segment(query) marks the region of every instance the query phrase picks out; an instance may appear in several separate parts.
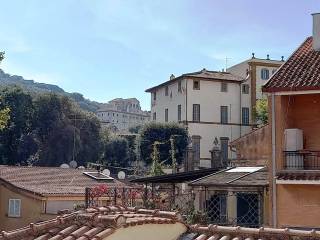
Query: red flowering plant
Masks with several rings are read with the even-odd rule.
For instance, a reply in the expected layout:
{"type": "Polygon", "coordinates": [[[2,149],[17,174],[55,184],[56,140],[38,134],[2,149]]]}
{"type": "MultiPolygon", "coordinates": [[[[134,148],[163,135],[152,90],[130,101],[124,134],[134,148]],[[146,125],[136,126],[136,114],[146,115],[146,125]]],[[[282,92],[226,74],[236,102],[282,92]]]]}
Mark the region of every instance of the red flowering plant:
{"type": "Polygon", "coordinates": [[[93,187],[90,191],[90,200],[91,204],[96,206],[98,205],[98,201],[100,197],[101,197],[108,192],[108,188],[106,184],[100,184],[100,185],[93,187]]]}

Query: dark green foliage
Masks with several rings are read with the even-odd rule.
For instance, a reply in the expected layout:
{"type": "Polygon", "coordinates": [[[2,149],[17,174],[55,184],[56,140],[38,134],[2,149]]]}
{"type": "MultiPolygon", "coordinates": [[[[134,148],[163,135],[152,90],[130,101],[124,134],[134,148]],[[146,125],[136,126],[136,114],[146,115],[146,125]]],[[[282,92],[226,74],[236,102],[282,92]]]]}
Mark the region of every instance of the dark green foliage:
{"type": "Polygon", "coordinates": [[[137,159],[137,147],[138,135],[136,134],[129,134],[125,135],[120,135],[127,140],[128,144],[128,164],[126,165],[130,166],[128,165],[132,166],[133,164],[137,159]]]}
{"type": "Polygon", "coordinates": [[[5,129],[0,133],[0,164],[13,164],[19,162],[18,153],[21,143],[23,136],[29,133],[31,129],[32,120],[33,114],[33,105],[31,96],[25,93],[21,89],[14,87],[16,88],[7,88],[2,91],[1,96],[2,99],[0,109],[5,108],[6,107],[10,109],[10,118],[5,129]]]}
{"type": "Polygon", "coordinates": [[[104,163],[108,166],[128,167],[129,150],[129,146],[128,142],[125,138],[117,136],[114,136],[110,138],[110,140],[105,144],[104,155],[104,163]]]}
{"type": "Polygon", "coordinates": [[[0,64],[1,62],[4,58],[5,52],[0,52],[0,64]]]}
{"type": "Polygon", "coordinates": [[[72,160],[76,160],[79,165],[84,165],[88,162],[96,162],[100,157],[102,150],[102,143],[100,135],[100,124],[95,115],[81,110],[70,98],[64,96],[53,94],[45,94],[35,95],[33,100],[30,94],[23,92],[20,88],[15,87],[3,89],[0,93],[2,99],[0,109],[7,106],[10,110],[10,119],[6,128],[0,134],[0,164],[14,164],[50,166],[58,166],[63,163],[68,163],[72,160]]]}
{"type": "Polygon", "coordinates": [[[257,100],[255,109],[254,110],[254,114],[256,121],[257,124],[260,125],[264,125],[268,123],[268,103],[267,99],[261,99],[257,100]]]}
{"type": "Polygon", "coordinates": [[[129,132],[133,134],[138,134],[141,129],[142,129],[143,125],[137,125],[129,128],[129,132]]]}
{"type": "Polygon", "coordinates": [[[170,143],[170,138],[172,137],[174,138],[174,142],[176,149],[176,153],[175,157],[176,157],[178,163],[181,163],[188,143],[188,134],[186,129],[177,124],[173,123],[164,124],[160,123],[149,123],[144,126],[140,131],[141,137],[140,150],[141,148],[141,157],[147,164],[151,164],[152,160],[151,158],[151,154],[153,150],[153,146],[154,142],[158,141],[159,143],[160,162],[164,162],[164,164],[171,165],[172,161],[170,152],[171,148],[170,143]]]}

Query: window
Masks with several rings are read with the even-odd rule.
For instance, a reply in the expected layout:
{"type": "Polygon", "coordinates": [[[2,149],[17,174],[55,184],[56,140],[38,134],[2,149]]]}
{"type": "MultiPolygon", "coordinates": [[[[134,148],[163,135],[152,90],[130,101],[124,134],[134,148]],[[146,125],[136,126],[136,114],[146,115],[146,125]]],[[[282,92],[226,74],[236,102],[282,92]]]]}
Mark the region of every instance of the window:
{"type": "Polygon", "coordinates": [[[9,199],[8,216],[11,217],[20,217],[21,207],[21,200],[19,199],[9,199]]]}
{"type": "Polygon", "coordinates": [[[165,112],[165,122],[168,122],[168,109],[166,107],[165,112]]]}
{"type": "Polygon", "coordinates": [[[242,87],[242,93],[245,94],[249,94],[249,85],[247,84],[243,84],[242,87]]]}
{"type": "Polygon", "coordinates": [[[156,101],[156,92],[154,92],[153,95],[153,100],[156,101]]]}
{"type": "Polygon", "coordinates": [[[228,107],[226,106],[222,106],[220,107],[221,117],[221,123],[223,124],[227,124],[228,122],[228,107]]]}
{"type": "Polygon", "coordinates": [[[193,89],[196,90],[200,90],[200,81],[198,80],[194,80],[193,83],[193,89]]]}
{"type": "Polygon", "coordinates": [[[227,92],[228,90],[228,86],[226,82],[221,82],[221,92],[227,92]]]}
{"type": "Polygon", "coordinates": [[[168,96],[169,94],[168,95],[169,89],[167,85],[165,88],[165,96],[168,96]]]}
{"type": "Polygon", "coordinates": [[[225,137],[221,137],[220,139],[221,151],[221,156],[224,161],[227,161],[228,159],[228,146],[229,138],[225,137]]]}
{"type": "Polygon", "coordinates": [[[208,200],[206,200],[206,210],[208,214],[209,221],[213,223],[222,224],[228,223],[227,222],[227,193],[223,192],[219,193],[217,193],[213,195],[212,194],[208,200]]]}
{"type": "Polygon", "coordinates": [[[181,105],[178,105],[178,121],[181,121],[181,105]]]}
{"type": "Polygon", "coordinates": [[[265,68],[263,69],[261,69],[261,79],[265,80],[269,79],[269,70],[265,68]]]}
{"type": "Polygon", "coordinates": [[[193,162],[194,166],[192,167],[199,167],[200,161],[200,144],[201,136],[195,135],[193,135],[192,138],[192,149],[194,153],[193,157],[194,159],[194,164],[193,162]]]}
{"type": "Polygon", "coordinates": [[[242,124],[245,125],[249,125],[249,108],[247,107],[243,107],[242,110],[242,124]]]}
{"type": "Polygon", "coordinates": [[[153,115],[153,121],[156,121],[156,112],[154,112],[153,115]]]}
{"type": "Polygon", "coordinates": [[[200,104],[193,104],[193,121],[196,122],[200,122],[200,104]]]}
{"type": "Polygon", "coordinates": [[[178,81],[178,92],[182,92],[182,82],[180,81],[178,81]]]}

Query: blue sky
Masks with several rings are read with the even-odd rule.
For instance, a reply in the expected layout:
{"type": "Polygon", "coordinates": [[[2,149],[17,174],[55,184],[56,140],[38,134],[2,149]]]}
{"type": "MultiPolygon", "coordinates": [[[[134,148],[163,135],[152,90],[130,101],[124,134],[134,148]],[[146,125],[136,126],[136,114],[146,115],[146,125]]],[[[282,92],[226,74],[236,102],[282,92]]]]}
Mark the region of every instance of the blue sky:
{"type": "Polygon", "coordinates": [[[268,53],[272,59],[279,59],[283,54],[286,58],[312,32],[312,22],[311,13],[320,11],[320,0],[271,0],[267,1],[247,0],[129,0],[56,0],[52,1],[34,0],[0,0],[0,50],[6,51],[6,58],[0,66],[4,71],[41,82],[56,84],[70,92],[79,92],[89,99],[104,102],[117,97],[138,97],[144,109],[149,109],[150,97],[144,90],[169,79],[170,74],[180,75],[185,72],[191,72],[206,68],[212,70],[220,70],[225,67],[225,58],[229,57],[228,66],[250,57],[253,51],[257,57],[265,57],[268,53]]]}

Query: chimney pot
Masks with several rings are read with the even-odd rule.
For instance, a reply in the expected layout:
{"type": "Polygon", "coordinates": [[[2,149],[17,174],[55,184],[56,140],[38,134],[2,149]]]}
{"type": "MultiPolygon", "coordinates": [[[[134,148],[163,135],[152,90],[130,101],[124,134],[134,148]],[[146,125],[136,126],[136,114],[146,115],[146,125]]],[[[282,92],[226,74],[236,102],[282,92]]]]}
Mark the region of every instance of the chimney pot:
{"type": "Polygon", "coordinates": [[[313,15],[312,13],[313,19],[313,48],[315,51],[319,51],[320,49],[320,13],[314,13],[313,15]]]}
{"type": "Polygon", "coordinates": [[[255,57],[255,53],[252,53],[252,59],[256,58],[255,57]]]}
{"type": "Polygon", "coordinates": [[[269,54],[267,54],[267,60],[270,60],[269,54]]]}
{"type": "Polygon", "coordinates": [[[281,56],[281,61],[284,61],[284,56],[281,56]]]}

